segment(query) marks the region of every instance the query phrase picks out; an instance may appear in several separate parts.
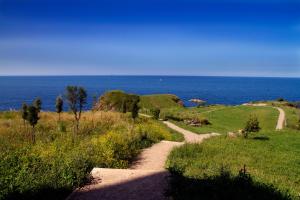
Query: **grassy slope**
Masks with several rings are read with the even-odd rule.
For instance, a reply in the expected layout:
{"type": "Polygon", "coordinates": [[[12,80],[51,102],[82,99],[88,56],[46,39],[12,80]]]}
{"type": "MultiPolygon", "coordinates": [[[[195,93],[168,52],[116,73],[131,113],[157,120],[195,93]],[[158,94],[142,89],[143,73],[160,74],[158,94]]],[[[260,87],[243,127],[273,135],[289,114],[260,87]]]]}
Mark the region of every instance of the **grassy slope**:
{"type": "Polygon", "coordinates": [[[198,133],[204,133],[213,132],[226,133],[229,131],[236,131],[243,128],[250,115],[256,115],[258,118],[263,131],[266,130],[273,130],[276,126],[278,116],[278,112],[276,109],[269,107],[262,107],[240,106],[230,106],[228,107],[219,107],[215,109],[212,106],[211,112],[207,112],[199,113],[198,116],[204,118],[208,119],[211,124],[206,126],[200,127],[193,127],[185,125],[183,122],[177,122],[177,124],[185,128],[198,133]]]}
{"type": "Polygon", "coordinates": [[[177,96],[169,94],[156,94],[152,95],[146,95],[140,96],[140,107],[143,109],[148,109],[158,108],[160,109],[176,107],[182,107],[176,102],[180,99],[177,96]]]}
{"type": "Polygon", "coordinates": [[[212,106],[196,107],[174,107],[163,109],[162,108],[161,114],[161,118],[166,118],[171,117],[184,119],[189,118],[201,118],[201,114],[204,113],[210,112],[221,109],[226,108],[226,106],[220,105],[210,105],[212,106]]]}
{"type": "Polygon", "coordinates": [[[300,193],[300,169],[299,165],[300,157],[300,133],[296,131],[288,130],[279,133],[274,131],[262,134],[268,136],[265,138],[260,134],[252,135],[250,139],[237,138],[231,139],[224,136],[211,139],[200,145],[196,144],[191,145],[191,144],[180,147],[173,151],[169,157],[168,162],[168,167],[174,171],[182,173],[186,177],[191,177],[201,179],[214,176],[219,173],[222,166],[230,170],[233,174],[237,174],[240,169],[245,165],[249,173],[253,176],[256,181],[273,184],[282,191],[287,190],[293,195],[295,196],[300,193]],[[259,139],[254,139],[255,137],[259,139]]]}
{"type": "MultiPolygon", "coordinates": [[[[183,124],[178,123],[184,127],[197,132],[215,131],[224,132],[235,130],[242,128],[250,113],[257,115],[263,129],[258,133],[251,135],[249,139],[237,138],[230,138],[222,136],[205,141],[203,144],[190,144],[180,147],[173,151],[169,157],[167,164],[171,171],[182,174],[181,178],[175,180],[179,186],[173,185],[178,191],[172,194],[177,199],[184,199],[201,198],[205,199],[206,195],[215,194],[215,199],[219,195],[232,195],[236,189],[230,189],[228,185],[223,185],[224,177],[217,178],[222,168],[228,170],[236,176],[245,163],[247,170],[253,178],[255,182],[259,183],[258,189],[262,192],[270,191],[274,195],[274,188],[270,187],[262,189],[261,184],[273,185],[284,193],[287,189],[294,200],[300,193],[300,170],[299,166],[300,156],[300,132],[295,129],[299,118],[297,109],[281,105],[275,105],[284,108],[286,114],[288,127],[279,132],[274,131],[278,115],[276,109],[269,107],[249,107],[243,106],[229,107],[211,112],[201,114],[214,124],[201,128],[189,127],[183,124]],[[198,191],[204,191],[201,195],[198,191]],[[221,192],[214,193],[217,190],[221,192]]],[[[252,189],[256,190],[257,186],[251,185],[252,189]]],[[[240,193],[247,196],[252,194],[247,193],[240,193]]]]}

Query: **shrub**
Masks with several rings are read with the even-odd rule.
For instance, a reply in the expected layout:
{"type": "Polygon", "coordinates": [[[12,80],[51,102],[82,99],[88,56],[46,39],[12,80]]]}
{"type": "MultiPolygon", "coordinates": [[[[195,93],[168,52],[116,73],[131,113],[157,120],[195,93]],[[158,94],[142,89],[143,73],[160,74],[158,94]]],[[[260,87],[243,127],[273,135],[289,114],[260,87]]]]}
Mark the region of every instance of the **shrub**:
{"type": "Polygon", "coordinates": [[[131,107],[132,107],[131,110],[131,115],[134,120],[137,116],[138,118],[138,113],[140,108],[139,108],[138,104],[140,100],[139,101],[139,97],[135,99],[134,98],[133,102],[130,103],[132,104],[131,107]]]}
{"type": "Polygon", "coordinates": [[[156,108],[152,109],[150,111],[153,116],[154,119],[158,120],[160,115],[160,109],[156,108]]]}
{"type": "Polygon", "coordinates": [[[63,98],[60,96],[59,95],[56,99],[56,105],[55,103],[56,112],[57,112],[59,117],[58,120],[59,122],[60,120],[60,115],[63,110],[63,98]]]}
{"type": "Polygon", "coordinates": [[[210,125],[211,124],[208,120],[208,119],[203,118],[205,119],[200,119],[200,124],[203,125],[210,125]]]}
{"type": "Polygon", "coordinates": [[[278,102],[282,102],[286,100],[283,98],[278,98],[277,100],[278,102]]]}
{"type": "Polygon", "coordinates": [[[261,129],[259,125],[259,122],[256,116],[250,116],[249,120],[246,123],[246,125],[244,129],[243,130],[243,134],[245,138],[247,138],[249,133],[254,132],[259,132],[260,128],[261,129]]]}

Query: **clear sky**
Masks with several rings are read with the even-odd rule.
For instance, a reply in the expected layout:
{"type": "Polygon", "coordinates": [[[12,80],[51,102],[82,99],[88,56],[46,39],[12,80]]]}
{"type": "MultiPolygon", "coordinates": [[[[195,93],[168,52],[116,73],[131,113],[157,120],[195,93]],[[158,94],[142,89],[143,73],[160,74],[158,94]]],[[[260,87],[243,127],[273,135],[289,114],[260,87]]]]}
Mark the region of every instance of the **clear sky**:
{"type": "Polygon", "coordinates": [[[247,76],[287,76],[300,77],[300,0],[164,0],[18,0],[0,0],[0,75],[202,75],[247,76]]]}

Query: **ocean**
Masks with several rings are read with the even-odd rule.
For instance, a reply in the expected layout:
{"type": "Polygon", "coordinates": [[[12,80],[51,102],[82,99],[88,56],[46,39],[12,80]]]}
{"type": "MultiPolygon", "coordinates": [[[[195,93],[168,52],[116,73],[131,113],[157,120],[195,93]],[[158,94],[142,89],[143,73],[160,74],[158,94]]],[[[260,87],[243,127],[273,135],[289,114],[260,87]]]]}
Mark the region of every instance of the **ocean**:
{"type": "Polygon", "coordinates": [[[260,78],[238,77],[216,77],[194,76],[28,76],[24,77],[18,76],[0,76],[0,89],[1,93],[0,100],[0,110],[20,109],[22,102],[30,104],[35,97],[41,97],[43,104],[43,110],[54,110],[55,100],[58,95],[63,95],[67,85],[76,85],[85,87],[88,93],[88,103],[84,109],[90,109],[92,102],[92,96],[95,95],[99,96],[109,90],[122,90],[126,92],[142,95],[149,94],[165,94],[163,93],[175,94],[183,100],[186,106],[192,106],[193,104],[187,100],[194,98],[204,99],[209,104],[217,104],[236,105],[251,101],[262,100],[272,100],[281,97],[291,101],[300,101],[300,78],[260,78]]]}

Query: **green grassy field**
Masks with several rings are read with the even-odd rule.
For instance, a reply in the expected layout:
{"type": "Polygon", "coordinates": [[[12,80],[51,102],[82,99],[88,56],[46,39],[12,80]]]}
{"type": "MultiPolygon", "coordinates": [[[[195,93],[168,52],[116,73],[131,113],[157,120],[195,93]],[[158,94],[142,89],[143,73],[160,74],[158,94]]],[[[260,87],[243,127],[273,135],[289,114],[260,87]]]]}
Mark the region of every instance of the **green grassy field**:
{"type": "Polygon", "coordinates": [[[173,121],[178,125],[189,130],[193,131],[197,133],[209,133],[211,132],[226,133],[230,131],[237,131],[244,128],[246,122],[251,115],[256,115],[259,121],[262,131],[273,130],[275,129],[279,113],[276,109],[269,107],[263,107],[241,106],[227,106],[229,107],[221,106],[210,106],[212,107],[196,108],[187,108],[187,110],[181,114],[178,111],[177,115],[186,118],[192,118],[196,117],[201,118],[206,118],[212,124],[199,127],[195,127],[187,125],[184,122],[178,121],[179,122],[173,121]]]}
{"type": "Polygon", "coordinates": [[[139,153],[141,149],[161,140],[171,140],[182,141],[183,137],[178,133],[170,131],[166,126],[159,122],[151,119],[143,118],[136,119],[134,125],[129,112],[127,114],[112,112],[83,112],[79,132],[74,135],[73,128],[73,116],[69,113],[62,113],[60,123],[57,122],[59,116],[55,113],[47,112],[40,113],[40,120],[35,129],[36,139],[36,144],[31,144],[29,134],[32,128],[24,125],[19,112],[0,112],[0,199],[64,199],[72,190],[88,181],[88,174],[93,167],[127,168],[132,159],[139,153]]]}
{"type": "MultiPolygon", "coordinates": [[[[215,196],[228,194],[234,192],[240,191],[237,185],[236,188],[228,188],[227,192],[218,187],[230,187],[227,185],[223,185],[218,182],[213,182],[214,178],[219,179],[220,171],[229,171],[233,176],[237,176],[240,170],[245,164],[247,172],[253,179],[254,185],[260,187],[261,183],[267,185],[269,189],[276,190],[271,185],[279,189],[280,193],[284,194],[287,190],[294,200],[300,193],[300,131],[287,130],[282,132],[268,131],[261,133],[252,134],[249,139],[240,138],[230,138],[222,136],[207,140],[202,144],[188,144],[174,150],[168,158],[167,166],[173,173],[182,175],[178,181],[185,180],[178,187],[173,185],[178,191],[173,191],[173,195],[179,198],[174,199],[196,199],[203,198],[203,195],[212,195],[209,199],[213,199],[214,186],[221,190],[215,193],[215,196]],[[204,187],[206,190],[205,194],[200,194],[204,187]],[[192,188],[187,188],[189,186],[192,188]]],[[[233,195],[231,199],[238,199],[243,197],[236,198],[233,195]]],[[[247,196],[252,194],[244,194],[242,191],[241,194],[247,196]]]]}

